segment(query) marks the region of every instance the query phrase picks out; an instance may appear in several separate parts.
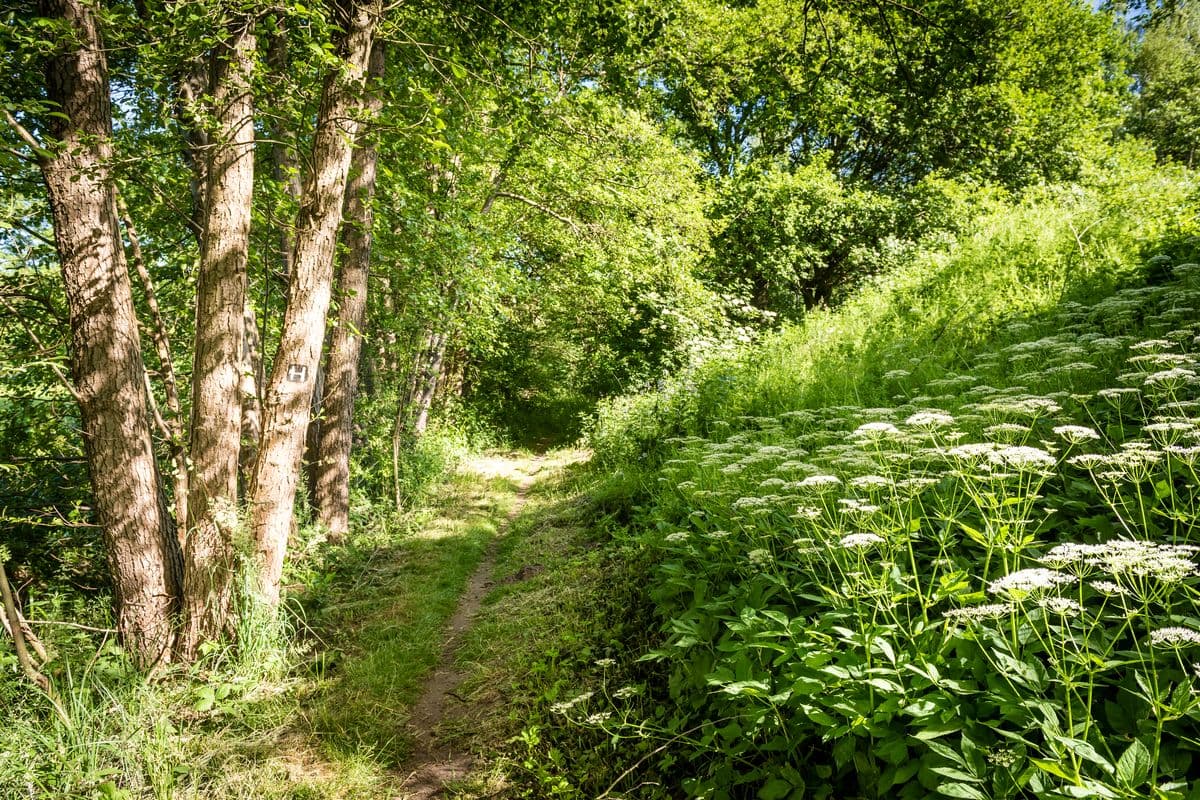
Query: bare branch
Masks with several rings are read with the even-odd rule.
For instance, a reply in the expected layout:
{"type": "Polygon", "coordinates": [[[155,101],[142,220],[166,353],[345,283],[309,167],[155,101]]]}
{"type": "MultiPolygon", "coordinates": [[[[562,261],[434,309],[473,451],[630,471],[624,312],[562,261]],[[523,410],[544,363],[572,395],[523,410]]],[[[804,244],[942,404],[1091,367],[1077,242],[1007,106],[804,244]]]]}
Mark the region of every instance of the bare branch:
{"type": "Polygon", "coordinates": [[[0,561],[0,598],[3,602],[3,608],[7,623],[6,630],[11,633],[18,661],[26,677],[40,689],[50,701],[62,721],[70,727],[71,721],[49,680],[34,664],[26,644],[25,634],[3,563],[0,561]]]}

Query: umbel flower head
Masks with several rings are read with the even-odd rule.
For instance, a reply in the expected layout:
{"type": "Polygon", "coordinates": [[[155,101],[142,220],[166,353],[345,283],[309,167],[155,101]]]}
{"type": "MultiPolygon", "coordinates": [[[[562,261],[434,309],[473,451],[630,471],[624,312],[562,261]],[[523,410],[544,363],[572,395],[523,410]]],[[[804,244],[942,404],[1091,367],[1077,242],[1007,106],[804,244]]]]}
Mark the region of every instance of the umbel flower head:
{"type": "Polygon", "coordinates": [[[1054,570],[1040,567],[1020,570],[989,583],[988,591],[994,594],[1003,594],[1015,600],[1019,600],[1027,596],[1051,590],[1059,586],[1073,583],[1077,577],[1054,570]]]}
{"type": "Polygon", "coordinates": [[[1179,626],[1173,626],[1156,629],[1150,633],[1150,641],[1152,645],[1166,648],[1177,649],[1200,644],[1200,632],[1190,628],[1179,626]]]}

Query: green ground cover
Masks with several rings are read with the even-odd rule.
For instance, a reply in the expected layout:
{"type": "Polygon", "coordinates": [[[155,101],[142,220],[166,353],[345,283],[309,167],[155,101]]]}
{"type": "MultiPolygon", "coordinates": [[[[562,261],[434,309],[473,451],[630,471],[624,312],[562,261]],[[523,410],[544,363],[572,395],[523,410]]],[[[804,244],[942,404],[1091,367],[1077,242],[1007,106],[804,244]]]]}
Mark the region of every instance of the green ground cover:
{"type": "Polygon", "coordinates": [[[645,476],[636,527],[653,567],[646,582],[659,619],[660,641],[644,655],[659,671],[645,687],[659,705],[630,714],[620,701],[597,707],[594,695],[561,710],[568,719],[622,736],[646,730],[673,744],[660,754],[668,782],[697,797],[1193,797],[1198,791],[1200,628],[1195,557],[1200,445],[1200,273],[1194,203],[1152,178],[1112,191],[1048,195],[984,218],[969,236],[869,285],[835,312],[819,313],[736,362],[711,365],[660,395],[615,402],[594,428],[593,440],[604,463],[645,476]]]}

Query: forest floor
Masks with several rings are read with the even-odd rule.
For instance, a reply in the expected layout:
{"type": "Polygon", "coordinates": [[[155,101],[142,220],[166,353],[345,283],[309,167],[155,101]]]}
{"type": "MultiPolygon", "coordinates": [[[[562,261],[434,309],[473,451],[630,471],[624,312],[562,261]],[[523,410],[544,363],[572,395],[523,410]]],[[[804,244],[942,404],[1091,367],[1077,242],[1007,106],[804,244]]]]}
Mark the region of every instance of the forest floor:
{"type": "Polygon", "coordinates": [[[614,579],[601,538],[603,507],[581,450],[555,450],[547,453],[495,452],[468,457],[415,507],[401,512],[363,511],[346,542],[327,545],[307,527],[299,533],[289,569],[288,601],[296,612],[287,625],[247,618],[245,660],[210,658],[180,678],[147,683],[120,670],[113,656],[100,652],[81,672],[58,674],[72,719],[68,725],[27,716],[0,727],[0,800],[34,797],[185,800],[454,800],[545,795],[550,776],[541,767],[551,747],[537,737],[549,704],[577,686],[578,667],[596,660],[597,611],[614,579]]]}
{"type": "Polygon", "coordinates": [[[520,708],[530,673],[545,672],[544,659],[585,636],[578,615],[555,613],[574,598],[578,609],[587,608],[585,593],[600,580],[581,580],[580,570],[594,572],[582,527],[562,512],[587,503],[569,484],[568,475],[587,458],[582,451],[562,450],[540,455],[524,452],[483,454],[467,459],[434,497],[427,514],[394,542],[347,556],[309,622],[322,641],[319,679],[286,734],[277,736],[274,763],[287,766],[282,796],[324,798],[361,797],[414,800],[503,796],[514,762],[503,755],[523,718],[520,708]]]}

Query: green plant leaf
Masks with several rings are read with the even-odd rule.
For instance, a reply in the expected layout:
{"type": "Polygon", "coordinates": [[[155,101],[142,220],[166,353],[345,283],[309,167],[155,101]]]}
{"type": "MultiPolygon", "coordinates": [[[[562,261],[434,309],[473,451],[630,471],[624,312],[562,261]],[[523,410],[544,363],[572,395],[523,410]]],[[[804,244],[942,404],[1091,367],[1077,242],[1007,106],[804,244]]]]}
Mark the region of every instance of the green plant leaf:
{"type": "Polygon", "coordinates": [[[1142,784],[1149,775],[1151,767],[1151,755],[1147,747],[1139,740],[1134,740],[1117,761],[1116,768],[1116,775],[1122,784],[1128,788],[1133,788],[1142,784]]]}
{"type": "Polygon", "coordinates": [[[987,796],[980,790],[968,784],[956,783],[942,783],[937,786],[937,792],[942,795],[954,798],[964,798],[967,800],[988,800],[987,796]]]}

